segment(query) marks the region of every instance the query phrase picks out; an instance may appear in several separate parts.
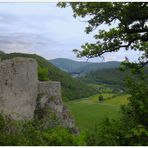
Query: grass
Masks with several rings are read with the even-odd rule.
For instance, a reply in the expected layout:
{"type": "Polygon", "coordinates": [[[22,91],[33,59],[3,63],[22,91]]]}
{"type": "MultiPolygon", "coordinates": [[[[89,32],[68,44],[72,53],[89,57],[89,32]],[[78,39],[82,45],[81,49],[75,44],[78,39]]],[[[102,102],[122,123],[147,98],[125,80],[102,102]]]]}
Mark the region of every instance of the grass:
{"type": "Polygon", "coordinates": [[[128,98],[129,95],[125,94],[120,95],[113,93],[105,93],[103,94],[102,94],[105,100],[101,103],[99,103],[98,98],[100,94],[94,95],[88,98],[85,98],[73,101],[69,101],[67,104],[69,107],[76,121],[76,123],[80,130],[90,130],[104,118],[107,117],[114,119],[119,118],[121,114],[120,111],[120,105],[127,104],[128,102],[127,98],[128,98]]]}
{"type": "Polygon", "coordinates": [[[119,95],[118,97],[118,95],[113,98],[112,98],[105,100],[105,103],[116,105],[120,105],[118,106],[122,105],[126,105],[128,103],[128,99],[126,99],[130,96],[127,94],[123,94],[125,95],[119,95]]]}

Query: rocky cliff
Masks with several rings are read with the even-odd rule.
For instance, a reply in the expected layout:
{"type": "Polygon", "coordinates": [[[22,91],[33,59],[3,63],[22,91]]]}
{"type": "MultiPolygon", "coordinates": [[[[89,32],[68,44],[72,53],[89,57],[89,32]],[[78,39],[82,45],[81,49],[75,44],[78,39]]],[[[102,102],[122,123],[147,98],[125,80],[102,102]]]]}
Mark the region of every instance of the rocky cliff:
{"type": "Polygon", "coordinates": [[[14,120],[29,120],[35,118],[36,118],[43,121],[43,127],[46,128],[53,126],[54,126],[55,122],[57,124],[63,125],[61,126],[68,128],[73,132],[77,133],[78,132],[76,127],[75,126],[74,121],[70,114],[69,110],[63,104],[61,96],[61,87],[60,82],[55,82],[51,81],[43,82],[38,81],[37,64],[37,63],[34,59],[28,58],[23,58],[17,57],[19,58],[8,59],[10,60],[5,60],[0,62],[0,112],[5,115],[14,120]],[[49,119],[51,119],[51,115],[56,117],[55,118],[54,122],[49,119]]]}

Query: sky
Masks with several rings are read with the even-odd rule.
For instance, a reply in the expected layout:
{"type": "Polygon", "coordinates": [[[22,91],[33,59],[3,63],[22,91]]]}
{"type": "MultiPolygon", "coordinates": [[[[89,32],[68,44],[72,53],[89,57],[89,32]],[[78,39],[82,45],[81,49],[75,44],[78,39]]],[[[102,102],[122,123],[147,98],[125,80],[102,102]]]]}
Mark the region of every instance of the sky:
{"type": "MultiPolygon", "coordinates": [[[[65,9],[59,8],[56,5],[56,3],[0,3],[0,50],[1,50],[7,53],[16,52],[30,53],[34,53],[42,56],[47,59],[62,58],[67,58],[79,61],[86,61],[86,58],[77,58],[75,54],[71,51],[74,49],[80,49],[81,45],[87,42],[94,42],[93,34],[85,35],[84,29],[87,25],[87,23],[83,22],[79,19],[73,18],[73,14],[71,8],[69,7],[65,9]]],[[[137,59],[140,54],[139,52],[130,51],[126,51],[123,49],[117,53],[108,53],[104,54],[104,60],[101,58],[96,58],[88,60],[91,62],[119,61],[122,61],[127,57],[133,61],[137,61],[137,59]]],[[[106,27],[105,25],[101,27],[106,27]]]]}

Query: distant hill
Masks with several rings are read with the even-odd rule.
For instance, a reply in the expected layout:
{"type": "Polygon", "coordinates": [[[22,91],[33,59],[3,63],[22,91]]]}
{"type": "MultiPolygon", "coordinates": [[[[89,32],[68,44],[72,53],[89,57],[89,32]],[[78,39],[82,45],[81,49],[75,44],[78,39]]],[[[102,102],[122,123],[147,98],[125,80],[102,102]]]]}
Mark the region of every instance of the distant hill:
{"type": "Polygon", "coordinates": [[[91,95],[98,93],[98,88],[92,85],[88,84],[85,83],[80,80],[77,79],[72,77],[68,73],[63,71],[56,67],[52,64],[47,61],[47,60],[42,57],[35,54],[25,54],[19,53],[3,54],[4,53],[0,54],[0,58],[3,60],[5,59],[9,59],[15,57],[28,57],[33,58],[37,60],[39,67],[38,65],[38,70],[39,80],[45,81],[47,80],[60,81],[61,83],[62,89],[62,93],[64,100],[70,100],[77,99],[90,96],[91,95]]]}
{"type": "MultiPolygon", "coordinates": [[[[113,88],[122,88],[120,89],[124,88],[125,80],[126,77],[132,74],[128,71],[120,71],[119,68],[113,68],[111,69],[99,69],[95,71],[90,71],[92,72],[88,73],[84,76],[80,77],[80,79],[84,81],[84,82],[98,84],[107,84],[107,85],[112,87],[113,88]]],[[[146,75],[148,75],[148,66],[145,66],[144,70],[146,75]]],[[[148,83],[148,78],[147,81],[148,83]]]]}
{"type": "Polygon", "coordinates": [[[80,75],[85,73],[89,73],[90,71],[94,71],[98,69],[106,69],[115,68],[119,67],[120,63],[120,62],[115,61],[107,62],[98,63],[84,62],[80,62],[68,59],[62,58],[59,58],[51,60],[48,61],[57,67],[72,74],[80,74],[80,75]]]}
{"type": "Polygon", "coordinates": [[[80,68],[87,65],[92,64],[88,62],[80,62],[69,59],[63,58],[57,58],[55,59],[50,60],[48,61],[61,69],[64,69],[62,70],[66,71],[70,73],[76,71],[76,69],[80,68]]]}
{"type": "Polygon", "coordinates": [[[0,54],[6,54],[4,52],[0,50],[0,54]]]}
{"type": "Polygon", "coordinates": [[[92,71],[84,76],[80,78],[82,80],[88,83],[102,84],[106,84],[112,86],[112,87],[116,87],[123,88],[124,86],[124,82],[126,75],[127,77],[127,72],[120,71],[118,68],[113,68],[111,69],[99,69],[95,71],[92,71]]]}

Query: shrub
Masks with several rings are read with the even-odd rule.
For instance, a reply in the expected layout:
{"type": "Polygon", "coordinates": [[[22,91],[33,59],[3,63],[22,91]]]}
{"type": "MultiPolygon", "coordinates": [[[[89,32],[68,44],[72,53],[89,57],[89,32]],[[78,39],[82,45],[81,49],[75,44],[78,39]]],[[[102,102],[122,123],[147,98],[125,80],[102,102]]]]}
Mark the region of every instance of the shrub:
{"type": "Polygon", "coordinates": [[[20,121],[9,120],[5,119],[1,114],[0,117],[0,145],[9,146],[62,146],[81,145],[85,145],[84,135],[76,135],[72,134],[69,130],[60,126],[57,126],[53,128],[43,129],[41,125],[40,121],[36,120],[19,122],[20,121]],[[11,128],[13,124],[13,128],[11,130],[11,128]],[[18,130],[12,130],[16,128],[18,130]]]}
{"type": "Polygon", "coordinates": [[[104,100],[104,98],[101,94],[98,99],[100,101],[98,102],[103,102],[104,100]]]}
{"type": "Polygon", "coordinates": [[[48,68],[44,67],[38,66],[38,77],[40,81],[49,81],[48,70],[48,68]]]}
{"type": "Polygon", "coordinates": [[[89,133],[87,133],[87,145],[98,146],[115,146],[120,145],[119,138],[119,136],[120,138],[122,133],[119,133],[122,131],[118,129],[120,129],[120,125],[118,121],[110,120],[107,118],[106,118],[101,121],[99,125],[94,128],[94,131],[93,131],[89,133]]]}

